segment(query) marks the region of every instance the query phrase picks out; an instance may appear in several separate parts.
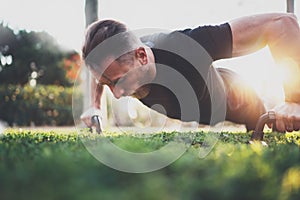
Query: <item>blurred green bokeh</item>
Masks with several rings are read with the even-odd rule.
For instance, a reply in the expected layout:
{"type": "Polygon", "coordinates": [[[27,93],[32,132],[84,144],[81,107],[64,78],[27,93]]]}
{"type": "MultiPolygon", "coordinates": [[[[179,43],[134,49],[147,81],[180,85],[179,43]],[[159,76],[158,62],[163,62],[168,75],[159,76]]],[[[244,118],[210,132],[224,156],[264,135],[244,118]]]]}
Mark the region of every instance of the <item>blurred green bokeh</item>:
{"type": "MultiPolygon", "coordinates": [[[[189,149],[182,157],[172,164],[160,170],[154,172],[141,174],[131,174],[118,171],[107,167],[99,162],[89,154],[82,143],[80,138],[89,136],[89,133],[77,134],[76,132],[7,130],[0,138],[0,195],[2,200],[15,199],[41,199],[45,200],[62,199],[161,199],[265,199],[300,199],[300,151],[299,146],[300,136],[299,132],[283,135],[276,133],[266,134],[266,140],[269,145],[268,149],[258,145],[250,146],[244,143],[250,138],[250,134],[242,133],[218,133],[220,140],[210,154],[203,159],[198,158],[199,150],[207,133],[201,132],[194,133],[195,139],[189,149]]],[[[135,152],[146,151],[157,149],[169,142],[178,132],[166,133],[162,132],[151,135],[146,138],[133,135],[125,135],[106,133],[108,138],[121,148],[135,152]]]]}
{"type": "MultiPolygon", "coordinates": [[[[69,125],[69,126],[74,124],[72,113],[72,95],[78,100],[76,101],[82,100],[82,93],[72,87],[66,87],[50,85],[38,85],[34,88],[29,85],[22,86],[18,85],[4,85],[0,87],[0,101],[2,102],[0,105],[0,119],[7,121],[9,125],[28,126],[33,124],[41,126],[42,125],[50,125],[54,126],[69,125]]],[[[82,109],[82,102],[75,108],[82,109]]]]}

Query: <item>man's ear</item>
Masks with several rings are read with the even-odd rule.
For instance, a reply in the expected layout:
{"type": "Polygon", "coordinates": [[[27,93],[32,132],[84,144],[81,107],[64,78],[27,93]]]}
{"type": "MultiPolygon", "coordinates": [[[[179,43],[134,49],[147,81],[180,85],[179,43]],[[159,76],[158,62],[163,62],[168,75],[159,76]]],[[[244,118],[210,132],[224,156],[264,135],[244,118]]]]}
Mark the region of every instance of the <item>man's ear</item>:
{"type": "Polygon", "coordinates": [[[135,55],[136,57],[142,65],[144,65],[148,63],[148,60],[146,51],[144,47],[140,47],[135,50],[135,55]]]}

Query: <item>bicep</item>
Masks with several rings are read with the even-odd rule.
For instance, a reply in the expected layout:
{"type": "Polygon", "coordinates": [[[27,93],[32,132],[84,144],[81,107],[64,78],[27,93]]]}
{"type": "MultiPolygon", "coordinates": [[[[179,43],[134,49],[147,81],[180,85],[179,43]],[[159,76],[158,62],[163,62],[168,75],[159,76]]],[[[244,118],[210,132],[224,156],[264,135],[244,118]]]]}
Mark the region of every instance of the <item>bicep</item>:
{"type": "Polygon", "coordinates": [[[229,22],[231,28],[232,34],[232,55],[233,57],[245,55],[256,51],[266,46],[267,42],[268,33],[268,29],[269,23],[274,16],[271,14],[266,14],[264,15],[257,15],[240,18],[229,22]]]}

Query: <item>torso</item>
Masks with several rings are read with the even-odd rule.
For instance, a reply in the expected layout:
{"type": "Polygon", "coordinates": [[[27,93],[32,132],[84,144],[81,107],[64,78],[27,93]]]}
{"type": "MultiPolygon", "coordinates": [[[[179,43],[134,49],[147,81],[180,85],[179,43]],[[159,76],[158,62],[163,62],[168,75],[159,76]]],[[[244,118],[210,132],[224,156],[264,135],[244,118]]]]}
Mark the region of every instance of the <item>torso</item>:
{"type": "Polygon", "coordinates": [[[176,31],[169,34],[161,34],[149,36],[141,39],[144,42],[150,44],[155,57],[155,61],[157,70],[156,77],[153,82],[142,87],[136,92],[136,96],[144,104],[151,108],[155,103],[160,105],[166,110],[157,112],[165,112],[168,117],[179,119],[183,121],[195,121],[202,123],[209,124],[211,116],[211,107],[212,105],[210,92],[221,93],[214,88],[221,88],[214,86],[222,84],[217,73],[211,66],[214,60],[227,57],[231,57],[231,33],[228,25],[222,25],[220,26],[214,26],[200,27],[196,29],[188,29],[181,31],[176,31]],[[221,38],[220,44],[216,45],[221,38]]]}

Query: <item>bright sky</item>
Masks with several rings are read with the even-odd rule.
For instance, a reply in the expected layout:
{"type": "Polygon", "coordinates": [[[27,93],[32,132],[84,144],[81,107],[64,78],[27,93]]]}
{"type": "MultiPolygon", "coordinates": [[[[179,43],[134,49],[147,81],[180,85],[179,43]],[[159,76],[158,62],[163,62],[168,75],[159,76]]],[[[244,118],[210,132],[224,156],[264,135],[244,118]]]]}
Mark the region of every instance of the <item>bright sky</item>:
{"type": "MultiPolygon", "coordinates": [[[[258,13],[271,12],[285,12],[285,0],[217,0],[213,1],[193,0],[182,1],[166,0],[99,0],[99,18],[113,18],[125,22],[131,29],[142,28],[155,28],[172,29],[190,27],[194,27],[203,24],[220,23],[240,16],[258,13]]],[[[24,28],[31,30],[45,30],[58,39],[63,44],[73,48],[80,49],[81,44],[84,31],[84,0],[0,0],[0,20],[6,22],[15,28],[23,29],[24,28]]]]}
{"type": "MultiPolygon", "coordinates": [[[[215,24],[224,22],[234,18],[246,15],[269,12],[285,12],[286,8],[286,0],[217,0],[211,1],[205,0],[187,0],[183,1],[165,0],[99,0],[99,18],[113,18],[126,23],[131,29],[146,28],[179,29],[198,26],[204,24],[215,24]]],[[[81,46],[84,33],[84,0],[0,0],[0,19],[14,28],[34,30],[45,30],[58,39],[61,44],[79,51],[81,46]]],[[[269,73],[273,64],[274,64],[268,51],[266,49],[255,54],[243,58],[233,59],[215,63],[219,66],[231,67],[243,75],[249,77],[253,71],[253,67],[257,67],[256,71],[260,70],[260,73],[255,75],[257,80],[269,73]]],[[[300,17],[298,6],[300,0],[295,0],[296,4],[296,14],[300,17]]]]}

